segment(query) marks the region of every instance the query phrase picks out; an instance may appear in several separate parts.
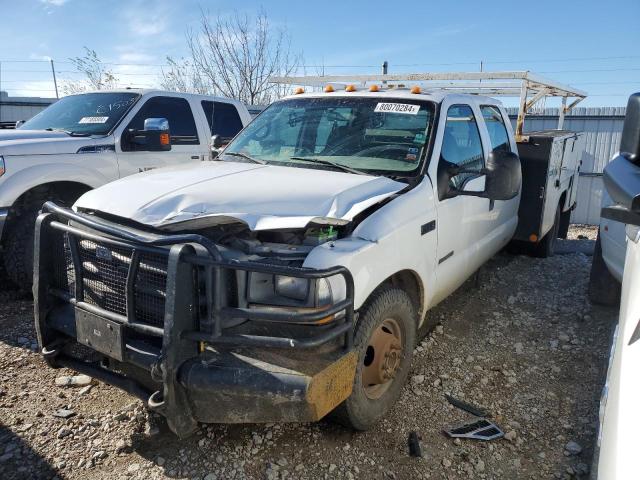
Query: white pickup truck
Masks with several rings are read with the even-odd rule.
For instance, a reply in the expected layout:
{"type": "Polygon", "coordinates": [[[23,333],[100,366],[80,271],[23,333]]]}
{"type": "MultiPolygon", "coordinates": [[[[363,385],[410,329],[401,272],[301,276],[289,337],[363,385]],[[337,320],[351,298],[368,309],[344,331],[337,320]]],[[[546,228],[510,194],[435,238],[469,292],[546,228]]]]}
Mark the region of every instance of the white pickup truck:
{"type": "Polygon", "coordinates": [[[33,222],[44,201],[51,200],[70,205],[84,192],[125,176],[154,168],[206,160],[210,158],[212,135],[218,135],[217,143],[224,143],[236,135],[251,119],[247,108],[241,103],[230,99],[162,91],[128,89],[117,91],[102,91],[64,97],[22,125],[19,129],[0,131],[0,242],[5,269],[12,280],[22,287],[30,287],[32,275],[33,222]],[[164,119],[168,121],[170,144],[160,149],[142,144],[143,130],[160,127],[158,121],[144,122],[149,119],[164,119]]]}
{"type": "Polygon", "coordinates": [[[48,202],[37,220],[34,288],[36,327],[43,356],[52,367],[66,366],[127,390],[164,416],[177,435],[189,435],[199,422],[313,421],[330,413],[355,429],[367,429],[383,416],[398,398],[409,371],[418,329],[425,324],[427,311],[454,291],[485,262],[511,241],[517,227],[521,185],[521,166],[516,141],[505,110],[497,100],[484,96],[376,85],[364,87],[328,85],[323,93],[297,93],[272,104],[233,140],[214,161],[194,166],[167,168],[123,179],[84,194],[70,210],[48,202]],[[79,343],[102,360],[96,364],[74,353],[79,343]]]}

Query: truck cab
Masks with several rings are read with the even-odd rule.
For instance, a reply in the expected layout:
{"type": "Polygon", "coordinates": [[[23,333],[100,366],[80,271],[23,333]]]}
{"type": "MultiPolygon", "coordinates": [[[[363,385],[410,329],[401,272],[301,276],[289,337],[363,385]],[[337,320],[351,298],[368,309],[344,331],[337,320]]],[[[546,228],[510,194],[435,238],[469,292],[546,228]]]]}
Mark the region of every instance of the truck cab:
{"type": "Polygon", "coordinates": [[[379,85],[341,87],[329,84],[323,91],[305,93],[303,88],[269,106],[211,162],[157,170],[122,179],[83,195],[70,210],[48,202],[37,220],[34,287],[36,326],[43,355],[52,367],[66,366],[127,389],[165,417],[177,435],[188,435],[199,422],[232,422],[314,421],[330,413],[342,423],[361,430],[369,428],[391,408],[407,379],[418,329],[424,325],[427,311],[455,290],[483,264],[510,241],[516,231],[522,178],[515,136],[499,101],[485,96],[379,85]],[[79,343],[103,359],[98,365],[72,354],[79,343]]]}
{"type": "Polygon", "coordinates": [[[31,285],[33,226],[38,210],[46,200],[53,200],[70,206],[82,193],[122,177],[160,167],[210,160],[212,135],[226,143],[250,121],[248,110],[238,101],[216,97],[154,90],[126,89],[84,93],[64,97],[16,129],[0,132],[0,241],[5,270],[13,282],[26,289],[31,285]],[[165,120],[167,143],[161,147],[146,143],[145,135],[154,135],[145,128],[157,129],[161,119],[165,120]]]}

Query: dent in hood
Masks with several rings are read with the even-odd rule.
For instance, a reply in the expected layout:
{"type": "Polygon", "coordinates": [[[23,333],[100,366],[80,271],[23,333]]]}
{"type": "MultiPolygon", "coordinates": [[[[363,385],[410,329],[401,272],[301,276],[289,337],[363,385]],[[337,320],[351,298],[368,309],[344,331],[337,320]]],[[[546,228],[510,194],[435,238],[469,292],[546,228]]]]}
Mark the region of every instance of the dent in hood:
{"type": "Polygon", "coordinates": [[[215,161],[187,167],[159,169],[125,178],[86,193],[76,203],[75,208],[102,212],[129,219],[139,223],[168,230],[184,228],[196,228],[218,224],[241,221],[253,230],[302,228],[311,222],[324,223],[348,223],[360,212],[403,189],[407,185],[387,178],[314,169],[215,161]]]}

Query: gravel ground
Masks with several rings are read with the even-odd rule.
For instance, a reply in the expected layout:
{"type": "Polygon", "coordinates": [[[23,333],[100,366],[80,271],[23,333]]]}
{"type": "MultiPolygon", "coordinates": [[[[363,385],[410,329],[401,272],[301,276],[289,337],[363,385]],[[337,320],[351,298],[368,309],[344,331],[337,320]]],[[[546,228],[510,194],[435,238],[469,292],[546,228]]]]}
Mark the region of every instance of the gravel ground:
{"type": "Polygon", "coordinates": [[[129,478],[149,479],[164,478],[228,479],[253,478],[393,478],[404,479],[585,478],[591,463],[597,428],[598,399],[605,376],[610,338],[617,316],[617,310],[591,306],[585,295],[596,230],[592,227],[573,226],[557,257],[544,259],[499,254],[470,283],[429,313],[435,328],[416,348],[411,377],[400,399],[387,418],[368,433],[353,433],[327,421],[302,425],[204,425],[193,437],[180,442],[159,418],[147,414],[141,402],[105,384],[83,387],[55,386],[55,379],[72,371],[48,369],[36,352],[31,302],[5,291],[0,298],[0,473],[1,479],[44,478],[94,479],[129,478]],[[445,393],[486,408],[495,422],[507,432],[505,438],[489,442],[448,439],[442,429],[470,418],[468,414],[447,404],[445,393]],[[423,458],[409,457],[406,437],[413,430],[421,437],[423,458]],[[74,415],[67,419],[52,416],[60,409],[72,410],[74,415]]]}

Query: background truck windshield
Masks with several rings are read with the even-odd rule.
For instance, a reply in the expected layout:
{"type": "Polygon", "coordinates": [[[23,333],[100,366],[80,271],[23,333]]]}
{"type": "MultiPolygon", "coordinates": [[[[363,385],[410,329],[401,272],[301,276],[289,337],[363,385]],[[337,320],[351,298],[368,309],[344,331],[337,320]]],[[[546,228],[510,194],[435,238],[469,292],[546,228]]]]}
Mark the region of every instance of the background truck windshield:
{"type": "MultiPolygon", "coordinates": [[[[302,97],[274,103],[259,115],[223,152],[245,155],[268,163],[279,164],[313,165],[304,158],[331,162],[359,170],[384,173],[408,173],[416,170],[427,147],[432,129],[434,106],[431,102],[400,98],[365,98],[361,97],[307,98],[302,97]]],[[[238,155],[223,156],[224,160],[237,161],[238,155]]]]}
{"type": "Polygon", "coordinates": [[[107,92],[104,93],[92,93],[68,96],[61,99],[44,110],[21,126],[20,129],[33,130],[45,130],[45,129],[66,131],[70,133],[92,135],[107,135],[122,117],[137,100],[140,94],[124,92],[123,93],[107,92]]]}

